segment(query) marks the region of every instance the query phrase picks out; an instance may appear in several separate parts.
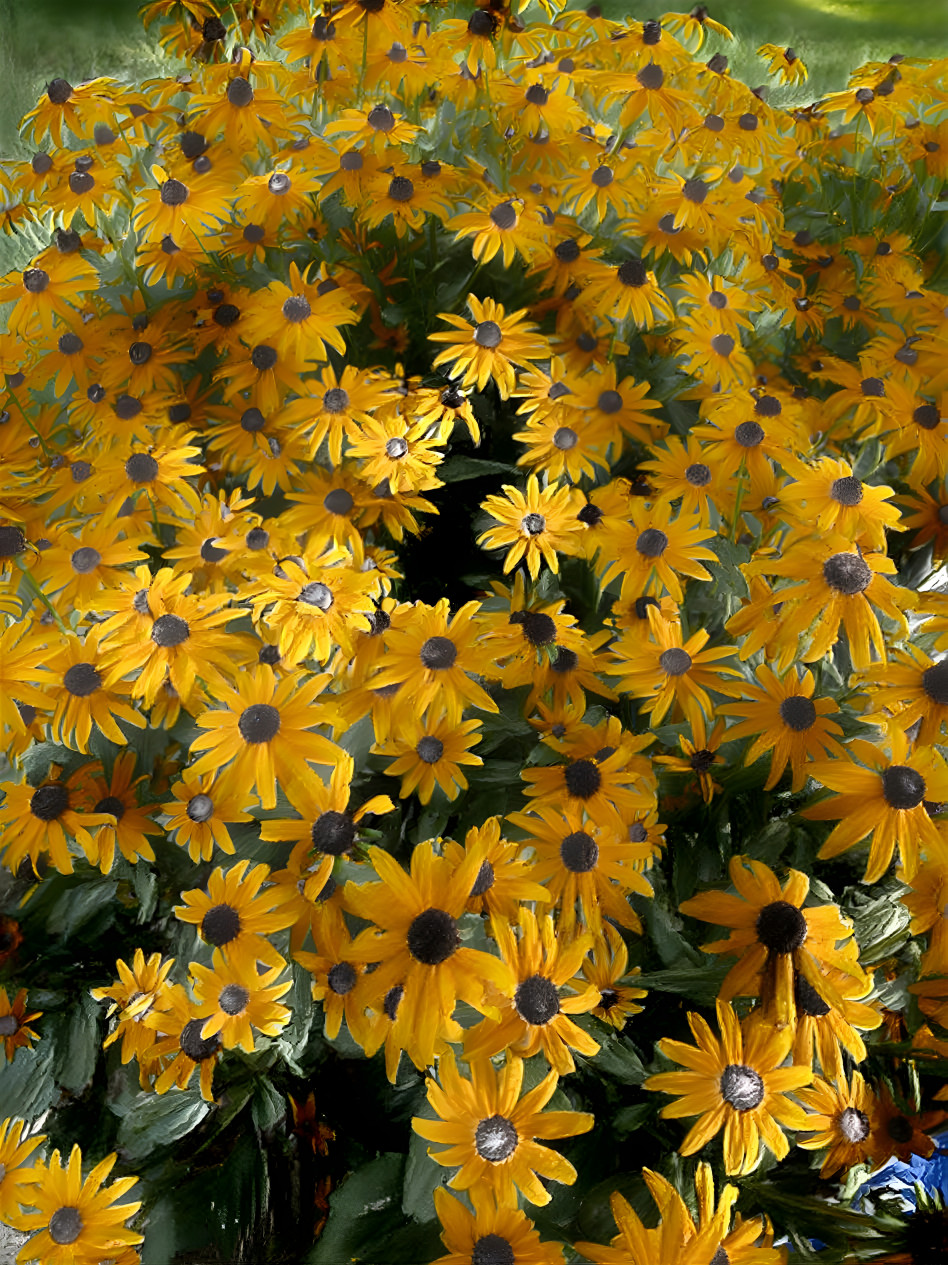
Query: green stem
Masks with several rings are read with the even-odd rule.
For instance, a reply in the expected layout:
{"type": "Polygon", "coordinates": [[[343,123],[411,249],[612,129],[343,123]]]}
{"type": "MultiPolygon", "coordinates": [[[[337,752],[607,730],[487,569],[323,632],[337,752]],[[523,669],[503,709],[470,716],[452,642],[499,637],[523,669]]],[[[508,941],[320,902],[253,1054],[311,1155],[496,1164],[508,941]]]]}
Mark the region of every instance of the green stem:
{"type": "Polygon", "coordinates": [[[37,438],[44,453],[47,459],[51,459],[51,454],[42,435],[40,433],[20,402],[14,391],[8,387],[8,393],[9,397],[14,403],[26,422],[28,426],[37,438]]]}
{"type": "Polygon", "coordinates": [[[66,635],[69,631],[62,619],[38,584],[34,576],[23,566],[22,562],[18,560],[17,564],[24,578],[27,587],[34,598],[38,599],[49,612],[61,633],[66,635]]]}

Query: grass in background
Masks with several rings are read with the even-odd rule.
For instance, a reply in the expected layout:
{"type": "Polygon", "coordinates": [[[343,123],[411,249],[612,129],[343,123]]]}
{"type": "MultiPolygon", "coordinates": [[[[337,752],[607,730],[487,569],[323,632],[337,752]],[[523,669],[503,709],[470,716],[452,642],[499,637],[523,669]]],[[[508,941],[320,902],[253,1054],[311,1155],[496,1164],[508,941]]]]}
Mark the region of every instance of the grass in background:
{"type": "MultiPolygon", "coordinates": [[[[795,88],[773,87],[768,100],[776,106],[814,100],[825,92],[843,87],[851,69],[870,59],[885,60],[894,53],[934,57],[948,55],[948,0],[773,0],[709,0],[710,15],[730,27],[737,39],[730,45],[711,39],[706,57],[720,47],[728,55],[733,74],[754,86],[768,82],[764,63],[755,54],[763,42],[793,46],[811,71],[808,83],[795,88]]],[[[167,62],[145,37],[139,17],[137,0],[0,0],[0,158],[26,157],[28,150],[16,136],[20,119],[34,105],[50,79],[61,76],[75,83],[104,73],[133,81],[167,72],[167,62]]],[[[692,0],[646,0],[598,0],[604,14],[617,20],[629,16],[644,20],[668,11],[689,11],[692,0]]]]}

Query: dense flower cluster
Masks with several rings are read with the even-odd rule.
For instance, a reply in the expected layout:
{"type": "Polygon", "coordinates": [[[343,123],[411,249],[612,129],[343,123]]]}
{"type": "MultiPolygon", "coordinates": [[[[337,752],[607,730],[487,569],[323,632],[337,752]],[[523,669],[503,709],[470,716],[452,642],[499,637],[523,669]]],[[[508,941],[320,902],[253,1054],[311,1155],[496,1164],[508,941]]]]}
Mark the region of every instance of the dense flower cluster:
{"type": "MultiPolygon", "coordinates": [[[[948,332],[930,211],[948,171],[948,71],[944,62],[899,58],[858,68],[846,87],[806,110],[776,110],[701,47],[729,35],[703,11],[623,23],[543,2],[448,12],[413,0],[241,3],[155,0],[142,8],[177,71],[140,85],[55,79],[23,123],[33,157],[0,167],[5,228],[31,255],[0,280],[7,332],[0,334],[0,722],[9,763],[0,782],[0,858],[27,913],[56,882],[121,884],[149,932],[92,996],[108,1005],[108,1066],[133,1066],[144,1101],[192,1086],[223,1112],[214,1077],[267,1049],[296,1072],[315,1009],[324,1039],[383,1059],[388,1079],[427,1072],[425,1113],[411,1123],[452,1176],[434,1198],[449,1262],[553,1265],[571,1251],[596,1262],[773,1265],[787,1258],[764,1214],[735,1218],[736,1185],[715,1194],[707,1162],[689,1169],[687,1194],[644,1169],[661,1220],[649,1229],[617,1190],[613,1246],[541,1236],[523,1207],[545,1206],[578,1169],[554,1143],[597,1126],[571,1079],[621,1047],[649,1007],[644,945],[723,928],[703,952],[726,957],[712,1000],[663,1025],[639,1105],[697,1121],[671,1144],[743,1176],[808,1147],[825,1177],[933,1151],[925,1060],[948,1059],[948,768],[941,745],[948,712],[947,598],[931,581],[948,551],[948,332]],[[481,575],[460,576],[447,543],[426,603],[404,579],[417,541],[439,535],[439,513],[476,478],[481,575]],[[906,914],[895,942],[860,939],[857,906],[874,891],[906,914]],[[718,813],[750,800],[768,804],[757,831],[735,839],[718,813]]],[[[134,1262],[142,1236],[119,1225],[141,1205],[113,1202],[135,1179],[99,1191],[114,1154],[82,1181],[80,1156],[23,1167],[42,1139],[6,1123],[0,1142],[0,1217],[36,1233],[21,1260],[134,1262]]],[[[40,946],[17,943],[11,996],[0,988],[0,1029],[7,1061],[42,1049],[44,1018],[20,984],[40,946]]],[[[807,71],[794,50],[764,45],[772,74],[800,83],[807,71]]]]}

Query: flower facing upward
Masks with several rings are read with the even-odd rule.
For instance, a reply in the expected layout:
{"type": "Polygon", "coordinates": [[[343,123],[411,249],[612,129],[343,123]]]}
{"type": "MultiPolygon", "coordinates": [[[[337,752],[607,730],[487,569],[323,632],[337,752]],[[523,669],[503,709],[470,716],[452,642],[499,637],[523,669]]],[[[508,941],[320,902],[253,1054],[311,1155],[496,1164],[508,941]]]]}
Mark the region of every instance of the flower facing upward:
{"type": "Polygon", "coordinates": [[[242,860],[225,872],[218,866],[209,876],[206,892],[198,889],[182,892],[183,905],[174,907],[174,914],[180,921],[197,925],[203,940],[221,950],[226,960],[250,967],[258,960],[270,966],[282,966],[286,962],[266,938],[270,934],[290,926],[295,916],[284,907],[290,894],[284,889],[275,887],[260,891],[269,874],[269,867],[261,863],[248,870],[250,861],[242,860]]]}
{"type": "Polygon", "coordinates": [[[834,1085],[821,1078],[816,1078],[811,1086],[798,1090],[799,1099],[809,1111],[806,1128],[809,1136],[798,1138],[797,1144],[805,1149],[825,1151],[820,1177],[828,1178],[841,1169],[847,1173],[855,1164],[863,1164],[872,1159],[875,1146],[873,1136],[881,1126],[876,1098],[860,1073],[854,1070],[848,1082],[844,1073],[834,1085]]]}
{"type": "Polygon", "coordinates": [[[431,1066],[440,1036],[447,1025],[453,1034],[452,1016],[459,997],[483,1014],[498,1015],[494,1004],[486,999],[488,984],[507,996],[514,990],[511,968],[491,954],[461,945],[458,924],[486,853],[486,842],[471,850],[459,866],[436,854],[430,841],[414,847],[409,874],[387,853],[378,847],[369,848],[370,861],[382,881],[370,884],[346,883],[345,893],[348,909],[373,923],[356,937],[346,956],[351,962],[380,963],[370,977],[379,999],[400,984],[404,989],[398,1015],[406,1025],[409,1042],[405,1050],[418,1067],[431,1066]]]}
{"type": "Polygon", "coordinates": [[[196,719],[203,732],[192,741],[191,752],[204,752],[190,768],[196,776],[219,768],[232,761],[231,771],[236,779],[255,786],[263,808],[275,808],[277,782],[287,790],[311,776],[307,763],[333,766],[338,750],[329,739],[311,731],[314,726],[333,718],[316,700],[329,680],[329,674],[314,674],[302,685],[289,675],[278,681],[269,665],[260,666],[249,679],[241,679],[236,690],[220,687],[214,692],[225,708],[205,712],[196,719]]]}
{"type": "Polygon", "coordinates": [[[292,1012],[278,1001],[292,986],[292,980],[277,981],[284,968],[281,964],[260,970],[260,964],[226,960],[219,949],[214,949],[212,960],[213,970],[196,961],[190,964],[196,1001],[194,1015],[206,1019],[198,1034],[202,1041],[218,1034],[225,1050],[238,1046],[249,1054],[254,1050],[253,1028],[268,1036],[277,1036],[289,1020],[292,1012]]]}
{"type": "Polygon", "coordinates": [[[551,1196],[539,1177],[572,1185],[578,1175],[573,1165],[552,1149],[538,1144],[535,1139],[563,1138],[590,1131],[595,1120],[590,1113],[567,1111],[542,1112],[557,1088],[558,1074],[552,1071],[533,1089],[521,1097],[524,1061],[508,1054],[503,1068],[497,1071],[486,1057],[472,1060],[470,1081],[460,1076],[452,1050],[441,1057],[438,1069],[439,1083],[429,1077],[427,1084],[428,1101],[440,1119],[412,1118],[412,1128],[428,1141],[448,1146],[446,1150],[429,1152],[439,1164],[460,1168],[447,1185],[462,1190],[492,1191],[500,1206],[516,1207],[518,1189],[529,1202],[540,1206],[550,1202],[551,1196]]]}
{"type": "Polygon", "coordinates": [[[496,713],[497,705],[471,675],[479,672],[483,666],[478,640],[479,629],[475,621],[479,604],[475,601],[468,602],[450,617],[448,599],[442,599],[433,607],[416,602],[409,619],[386,632],[386,652],[370,684],[375,691],[393,686],[402,686],[417,717],[433,705],[443,709],[449,725],[459,725],[465,705],[496,713]]]}
{"type": "Polygon", "coordinates": [[[459,385],[464,388],[475,384],[481,391],[489,380],[494,379],[502,399],[508,399],[515,386],[515,365],[548,359],[548,350],[544,339],[535,333],[535,326],[524,321],[525,308],[508,314],[502,305],[489,298],[481,301],[469,293],[467,302],[475,323],[472,327],[468,321],[451,313],[439,313],[440,318],[455,327],[456,332],[441,332],[430,335],[428,340],[450,344],[432,360],[432,368],[451,362],[455,375],[464,374],[459,385]]]}
{"type": "Polygon", "coordinates": [[[0,1039],[7,1061],[12,1062],[19,1047],[31,1048],[31,1043],[39,1039],[38,1034],[29,1026],[32,1021],[41,1017],[43,1012],[26,1012],[27,989],[20,989],[11,1004],[5,988],[0,987],[0,1039]]]}
{"type": "Polygon", "coordinates": [[[578,516],[583,504],[580,493],[567,485],[549,485],[541,490],[536,475],[528,477],[525,494],[513,485],[503,485],[506,496],[492,495],[487,497],[481,507],[500,524],[487,529],[477,540],[487,548],[509,547],[504,563],[504,574],[510,572],[522,559],[526,561],[531,577],[536,580],[543,559],[555,574],[559,571],[558,552],[577,553],[578,535],[584,528],[578,516]]]}
{"type": "Polygon", "coordinates": [[[934,747],[911,750],[905,733],[893,726],[888,741],[891,754],[864,739],[852,739],[847,746],[847,759],[814,761],[807,769],[813,778],[840,794],[802,809],[802,815],[814,821],[840,819],[820,849],[819,858],[835,857],[872,835],[864,883],[875,883],[885,872],[898,846],[905,879],[910,882],[918,871],[922,848],[939,857],[945,845],[925,803],[948,801],[948,766],[934,747]]]}
{"type": "Polygon", "coordinates": [[[129,1229],[123,1224],[141,1208],[141,1202],[118,1202],[139,1180],[133,1176],[117,1179],[107,1189],[102,1186],[118,1158],[114,1152],[102,1160],[83,1182],[81,1150],[74,1144],[67,1167],[62,1167],[59,1150],[54,1150],[47,1166],[36,1166],[34,1184],[29,1193],[30,1204],[36,1211],[21,1215],[20,1224],[24,1230],[37,1231],[20,1251],[17,1259],[22,1262],[41,1261],[43,1265],[73,1265],[77,1262],[102,1261],[143,1242],[143,1236],[129,1229]]]}
{"type": "Polygon", "coordinates": [[[441,1187],[434,1189],[435,1207],[443,1228],[442,1237],[449,1254],[439,1258],[432,1265],[471,1265],[472,1261],[482,1265],[509,1262],[513,1265],[563,1265],[562,1247],[557,1243],[541,1241],[531,1221],[518,1209],[498,1204],[493,1194],[473,1188],[470,1195],[474,1208],[473,1214],[441,1187]]]}
{"type": "Polygon", "coordinates": [[[643,1083],[645,1088],[681,1096],[660,1111],[664,1118],[699,1116],[678,1151],[685,1156],[695,1153],[724,1128],[724,1162],[727,1175],[752,1173],[762,1158],[761,1141],[780,1160],[788,1154],[790,1144],[778,1124],[794,1129],[806,1129],[806,1114],[786,1096],[788,1092],[810,1083],[814,1077],[809,1067],[782,1066],[792,1044],[792,1032],[753,1025],[745,1034],[729,1002],[716,1002],[720,1036],[716,1039],[706,1021],[693,1011],[687,1016],[698,1048],[668,1038],[658,1041],[660,1052],[689,1070],[654,1074],[643,1083]]]}
{"type": "Polygon", "coordinates": [[[108,1018],[118,1014],[116,1025],[103,1043],[104,1048],[121,1039],[121,1059],[123,1064],[146,1055],[154,1040],[153,1031],[144,1025],[144,1019],[153,1008],[161,1009],[169,988],[167,977],[174,963],[173,957],[163,960],[161,953],[155,952],[146,960],[142,949],[136,948],[131,968],[121,958],[115,962],[120,979],[113,985],[89,990],[95,1001],[109,999],[112,1003],[107,1012],[108,1018]]]}
{"type": "Polygon", "coordinates": [[[443,715],[436,723],[431,716],[423,723],[411,721],[372,750],[394,758],[385,770],[387,776],[401,776],[400,799],[416,792],[422,805],[429,803],[437,785],[450,800],[456,799],[461,791],[467,789],[468,783],[460,765],[481,766],[484,761],[470,750],[480,741],[481,725],[479,719],[470,719],[453,725],[443,715]]]}

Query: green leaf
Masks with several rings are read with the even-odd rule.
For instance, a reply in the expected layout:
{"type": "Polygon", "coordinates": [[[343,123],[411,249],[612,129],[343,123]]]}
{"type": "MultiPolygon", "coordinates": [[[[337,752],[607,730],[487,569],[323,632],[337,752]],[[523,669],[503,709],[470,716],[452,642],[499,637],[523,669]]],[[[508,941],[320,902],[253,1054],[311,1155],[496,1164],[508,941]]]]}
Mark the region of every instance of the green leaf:
{"type": "Polygon", "coordinates": [[[118,1146],[123,1149],[128,1159],[135,1160],[150,1157],[151,1150],[166,1146],[190,1133],[207,1115],[210,1108],[197,1089],[173,1090],[161,1095],[150,1092],[139,1093],[137,1105],[124,1118],[118,1132],[118,1146]]]}
{"type": "Polygon", "coordinates": [[[92,1078],[100,1047],[98,1027],[98,1005],[88,993],[82,993],[67,1021],[63,1024],[55,1044],[56,1050],[53,1069],[56,1080],[65,1088],[75,1093],[80,1092],[92,1078]]]}
{"type": "MultiPolygon", "coordinates": [[[[402,1207],[405,1214],[420,1222],[425,1222],[435,1219],[436,1213],[433,1198],[433,1190],[450,1177],[450,1170],[445,1169],[428,1155],[428,1142],[412,1130],[405,1167],[402,1194],[402,1207]]],[[[425,1102],[417,1113],[425,1118],[436,1119],[435,1114],[425,1102]]]]}
{"type": "Polygon", "coordinates": [[[52,1042],[42,1041],[32,1049],[18,1048],[12,1062],[0,1061],[0,1118],[16,1117],[29,1121],[34,1120],[52,1107],[60,1095],[53,1071],[53,1063],[56,1052],[52,1042]]]}
{"type": "Polygon", "coordinates": [[[615,1132],[621,1136],[634,1133],[643,1126],[646,1121],[653,1117],[655,1109],[651,1101],[624,1108],[617,1112],[612,1121],[612,1126],[615,1132]]]}
{"type": "Polygon", "coordinates": [[[56,902],[49,915],[46,928],[49,935],[68,938],[80,927],[110,905],[118,888],[118,883],[113,879],[79,876],[78,881],[70,886],[56,902]]]}
{"type": "Polygon", "coordinates": [[[330,1197],[330,1214],[320,1239],[306,1259],[306,1265],[356,1265],[373,1261],[363,1250],[372,1238],[381,1238],[394,1232],[404,1221],[401,1201],[406,1157],[398,1153],[385,1153],[349,1175],[330,1197]]]}
{"type": "Polygon", "coordinates": [[[649,989],[681,995],[698,1004],[713,1006],[723,980],[729,969],[728,965],[715,962],[707,964],[704,969],[696,968],[672,969],[644,974],[635,977],[636,985],[649,989]]]}
{"type": "Polygon", "coordinates": [[[600,1051],[589,1062],[597,1071],[603,1072],[624,1084],[641,1084],[646,1077],[647,1072],[639,1057],[628,1042],[616,1034],[609,1034],[602,1039],[600,1051]]]}
{"type": "Polygon", "coordinates": [[[454,483],[498,474],[516,476],[519,472],[516,466],[500,462],[455,455],[438,466],[438,476],[446,483],[454,483]]]}
{"type": "Polygon", "coordinates": [[[263,1132],[273,1128],[286,1114],[287,1106],[283,1095],[279,1093],[267,1078],[258,1076],[254,1090],[251,1110],[254,1123],[263,1132]]]}

